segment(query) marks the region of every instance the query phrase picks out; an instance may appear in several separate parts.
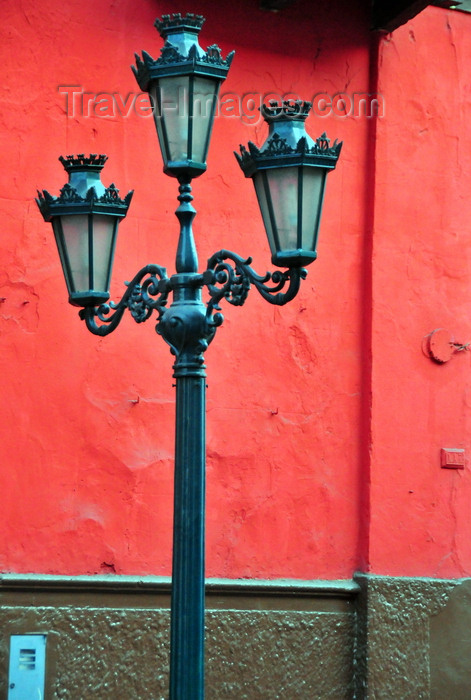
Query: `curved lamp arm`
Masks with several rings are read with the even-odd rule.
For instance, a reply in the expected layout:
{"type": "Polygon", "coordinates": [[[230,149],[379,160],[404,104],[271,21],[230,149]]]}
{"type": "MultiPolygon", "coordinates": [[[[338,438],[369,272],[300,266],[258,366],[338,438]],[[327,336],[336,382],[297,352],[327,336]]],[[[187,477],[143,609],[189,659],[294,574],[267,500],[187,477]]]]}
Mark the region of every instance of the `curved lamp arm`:
{"type": "Polygon", "coordinates": [[[79,311],[80,319],[84,320],[89,331],[96,335],[105,336],[114,331],[120,322],[127,307],[136,322],[140,323],[146,321],[155,309],[161,317],[166,305],[170,288],[165,268],[150,264],[140,270],[130,282],[126,282],[127,289],[120,301],[116,303],[112,301],[98,306],[87,306],[79,311]],[[97,318],[101,323],[97,323],[97,318]],[[147,279],[143,280],[147,275],[147,279]]]}
{"type": "MultiPolygon", "coordinates": [[[[208,261],[208,268],[204,276],[206,277],[205,282],[211,298],[208,304],[208,316],[212,315],[213,310],[219,310],[219,303],[224,297],[231,305],[240,306],[244,304],[252,283],[264,299],[275,305],[284,305],[293,299],[298,293],[301,280],[306,278],[307,272],[305,268],[297,267],[267,273],[263,276],[255,272],[250,266],[252,258],[245,259],[230,251],[223,249],[214,254],[208,261]],[[287,286],[286,290],[282,291],[287,286]]],[[[220,325],[223,319],[221,314],[214,314],[213,321],[216,325],[220,325]]]]}
{"type": "MultiPolygon", "coordinates": [[[[277,270],[260,275],[250,267],[251,257],[245,259],[230,251],[222,249],[208,259],[208,268],[203,274],[191,273],[185,283],[188,289],[206,286],[210,296],[207,306],[206,318],[213,328],[222,325],[223,319],[219,304],[223,298],[236,307],[243,305],[253,284],[264,299],[275,305],[282,306],[292,300],[298,293],[301,280],[306,278],[308,272],[303,268],[295,267],[284,270],[277,270]]],[[[136,322],[141,323],[149,319],[154,310],[158,312],[159,321],[163,317],[169,296],[174,286],[172,277],[168,279],[165,268],[150,264],[141,269],[130,282],[126,282],[127,289],[120,301],[116,303],[112,301],[98,306],[87,306],[79,311],[80,318],[84,320],[89,331],[98,336],[105,336],[114,331],[120,322],[127,308],[136,322]]]]}

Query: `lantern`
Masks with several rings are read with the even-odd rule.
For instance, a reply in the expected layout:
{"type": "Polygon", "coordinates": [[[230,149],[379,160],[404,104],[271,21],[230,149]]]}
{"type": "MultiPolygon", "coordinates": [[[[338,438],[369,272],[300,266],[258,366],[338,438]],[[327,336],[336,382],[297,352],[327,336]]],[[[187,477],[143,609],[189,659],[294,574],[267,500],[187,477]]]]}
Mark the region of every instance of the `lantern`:
{"type": "Polygon", "coordinates": [[[334,168],[338,159],[342,144],[336,142],[331,146],[325,133],[314,142],[305,131],[304,123],[311,107],[311,102],[289,101],[281,103],[273,102],[261,108],[262,115],[269,126],[268,138],[259,150],[251,141],[247,149],[241,145],[241,155],[235,154],[246,177],[252,177],[271,251],[273,264],[285,267],[301,267],[313,262],[317,256],[316,248],[327,173],[334,168]]]}
{"type": "Polygon", "coordinates": [[[137,67],[132,67],[140,88],[150,94],[153,106],[155,122],[166,174],[179,178],[191,179],[200,175],[206,170],[206,162],[220,85],[226,77],[234,52],[223,60],[220,49],[215,45],[209,47],[206,52],[199,46],[198,35],[205,19],[200,15],[188,14],[183,17],[179,14],[163,15],[161,20],[157,19],[155,25],[165,42],[159,59],[154,60],[147,52],[143,52],[142,59],[136,55],[137,67]]]}
{"type": "Polygon", "coordinates": [[[104,303],[109,299],[109,288],[119,221],[126,216],[133,192],[129,192],[123,201],[119,196],[119,192],[113,184],[107,188],[101,183],[100,174],[107,159],[105,155],[78,156],[59,157],[69,176],[69,181],[61,190],[59,197],[52,196],[47,191],[39,192],[37,202],[44,219],[52,224],[71,304],[82,307],[104,303]]]}

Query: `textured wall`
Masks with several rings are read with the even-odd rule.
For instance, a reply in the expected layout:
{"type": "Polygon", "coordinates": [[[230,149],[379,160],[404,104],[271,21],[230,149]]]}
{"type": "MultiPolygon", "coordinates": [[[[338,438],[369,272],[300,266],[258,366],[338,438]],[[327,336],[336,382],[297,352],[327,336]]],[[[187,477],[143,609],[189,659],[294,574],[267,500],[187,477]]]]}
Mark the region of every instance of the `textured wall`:
{"type": "Polygon", "coordinates": [[[431,621],[430,630],[431,700],[440,700],[448,695],[452,696],[454,700],[469,700],[471,684],[471,670],[469,662],[471,654],[471,580],[467,579],[451,591],[447,603],[431,621]]]}
{"type": "MultiPolygon", "coordinates": [[[[342,0],[317,5],[301,0],[278,14],[261,12],[251,0],[215,3],[201,0],[196,9],[207,16],[202,45],[219,42],[225,54],[235,47],[236,55],[224,90],[237,97],[257,99],[267,93],[381,93],[385,110],[377,120],[364,116],[311,116],[306,125],[314,136],[323,131],[345,142],[337,170],[329,175],[318,256],[297,299],[284,309],[271,308],[252,292],[244,309],[225,308],[226,319],[208,353],[208,576],[256,578],[349,578],[356,569],[394,575],[465,576],[471,571],[471,471],[440,469],[440,447],[471,448],[470,352],[461,352],[440,366],[422,354],[422,337],[443,326],[464,346],[470,341],[471,255],[469,232],[471,15],[430,8],[390,36],[380,38],[378,55],[369,49],[376,41],[369,31],[368,3],[342,0]]],[[[57,194],[66,179],[56,158],[60,153],[103,152],[110,156],[103,178],[123,189],[136,188],[131,210],[120,232],[112,294],[119,298],[123,281],[146,262],[164,263],[172,272],[176,233],[176,183],[162,175],[154,124],[132,111],[129,115],[68,114],[60,86],[77,85],[91,94],[130,94],[137,89],[128,66],[135,50],[147,49],[156,57],[162,44],[152,25],[156,15],[177,9],[171,1],[118,2],[5,0],[0,28],[0,48],[4,78],[0,87],[0,142],[6,166],[0,173],[2,228],[0,255],[1,492],[6,495],[0,517],[0,570],[21,572],[169,574],[171,564],[173,419],[174,404],[170,355],[150,324],[138,326],[128,317],[114,335],[103,340],[89,335],[67,302],[51,231],[43,222],[32,199],[38,186],[57,194]]],[[[253,257],[256,269],[265,270],[270,261],[251,183],[244,180],[231,150],[250,139],[260,145],[266,133],[254,112],[217,117],[207,173],[195,183],[196,233],[201,262],[222,246],[253,257]]]]}
{"type": "MultiPolygon", "coordinates": [[[[360,575],[355,578],[361,584],[362,591],[357,602],[356,677],[355,691],[357,700],[428,700],[440,697],[432,693],[431,664],[444,665],[444,659],[431,651],[430,626],[436,615],[445,608],[450,594],[460,581],[446,580],[394,578],[360,575]]],[[[448,697],[456,697],[455,692],[465,692],[465,687],[448,685],[448,697]]]]}
{"type": "MultiPolygon", "coordinates": [[[[0,614],[0,699],[6,700],[9,634],[47,633],[47,699],[52,700],[130,700],[162,700],[167,697],[169,628],[169,612],[161,607],[163,600],[156,598],[156,605],[151,607],[152,593],[136,590],[131,594],[121,595],[116,591],[87,592],[86,586],[75,592],[57,586],[54,593],[36,590],[33,578],[23,592],[3,593],[0,614]]],[[[206,700],[264,700],[282,697],[304,700],[346,700],[351,697],[353,677],[354,618],[349,599],[298,596],[289,591],[280,599],[257,595],[255,605],[264,609],[254,609],[243,592],[224,601],[208,598],[206,645],[206,700]]]]}
{"type": "MultiPolygon", "coordinates": [[[[386,577],[359,575],[356,584],[338,582],[328,588],[321,582],[312,582],[306,587],[279,582],[277,588],[238,581],[210,584],[207,591],[206,670],[206,696],[208,700],[273,700],[281,698],[304,700],[442,700],[451,697],[461,700],[469,699],[469,627],[471,616],[471,581],[386,577]]],[[[59,580],[52,581],[30,577],[6,577],[0,581],[0,700],[6,700],[9,635],[25,633],[47,633],[47,700],[116,700],[162,700],[167,696],[169,632],[169,585],[146,580],[130,581],[117,577],[59,580]]]]}
{"type": "MultiPolygon", "coordinates": [[[[243,612],[220,611],[207,614],[206,700],[262,700],[281,697],[306,700],[342,700],[351,697],[353,624],[349,614],[326,614],[285,612],[243,612]]],[[[12,609],[3,608],[0,617],[3,634],[7,634],[9,628],[48,631],[47,651],[53,657],[48,666],[50,700],[82,700],[86,698],[101,700],[128,700],[132,697],[142,700],[162,700],[167,696],[168,670],[168,636],[169,614],[151,610],[129,611],[63,608],[12,609]]],[[[6,697],[6,678],[5,643],[3,639],[1,665],[2,669],[1,698],[6,697]]]]}

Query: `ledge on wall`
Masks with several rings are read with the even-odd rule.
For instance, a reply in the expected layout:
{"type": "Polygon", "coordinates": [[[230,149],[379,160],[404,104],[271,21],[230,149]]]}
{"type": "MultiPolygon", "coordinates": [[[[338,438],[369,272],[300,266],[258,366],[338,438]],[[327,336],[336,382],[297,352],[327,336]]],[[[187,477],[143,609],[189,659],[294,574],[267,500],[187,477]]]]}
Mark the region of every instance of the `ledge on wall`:
{"type": "MultiPolygon", "coordinates": [[[[423,10],[429,5],[434,5],[444,8],[461,9],[464,11],[471,11],[471,0],[437,0],[431,3],[424,0],[416,0],[412,2],[409,0],[373,0],[371,13],[373,30],[389,33],[408,21],[423,10]]],[[[297,0],[260,0],[260,9],[275,12],[279,12],[294,4],[297,0]]]]}
{"type": "Polygon", "coordinates": [[[392,3],[387,0],[374,0],[372,8],[372,28],[375,30],[389,33],[408,21],[418,14],[428,6],[433,5],[444,8],[448,8],[455,7],[461,3],[457,0],[438,0],[432,3],[421,0],[416,0],[413,2],[406,0],[394,0],[392,3]]]}
{"type": "MultiPolygon", "coordinates": [[[[28,605],[70,605],[79,606],[96,605],[100,606],[137,607],[170,608],[171,577],[98,575],[94,576],[71,576],[28,574],[2,574],[0,578],[0,604],[5,605],[19,605],[23,599],[30,601],[28,605]]],[[[288,580],[206,579],[207,609],[265,610],[287,610],[333,612],[349,611],[360,589],[358,582],[347,580],[336,581],[320,580],[288,580]]]]}

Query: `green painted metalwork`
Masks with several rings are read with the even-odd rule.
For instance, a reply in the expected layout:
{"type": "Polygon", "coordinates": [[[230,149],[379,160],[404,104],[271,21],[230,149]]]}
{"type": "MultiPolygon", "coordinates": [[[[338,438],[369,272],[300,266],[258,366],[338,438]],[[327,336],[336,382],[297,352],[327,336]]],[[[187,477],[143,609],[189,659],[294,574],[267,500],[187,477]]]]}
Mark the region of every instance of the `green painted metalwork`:
{"type": "MultiPolygon", "coordinates": [[[[224,61],[216,45],[203,52],[196,39],[204,18],[192,14],[165,16],[155,24],[166,41],[161,57],[156,61],[144,53],[134,72],[142,89],[157,93],[161,89],[173,91],[169,79],[180,89],[184,78],[190,105],[189,115],[156,113],[156,124],[164,161],[164,172],[179,180],[177,217],[181,226],[176,255],[176,273],[169,277],[160,265],[147,265],[135,275],[119,303],[110,302],[107,289],[75,290],[74,274],[87,281],[92,288],[97,260],[94,253],[96,217],[104,214],[118,218],[126,214],[132,193],[120,201],[115,186],[105,189],[98,180],[107,156],[70,156],[62,160],[72,179],[57,199],[44,192],[37,201],[44,218],[53,224],[72,304],[82,307],[79,313],[89,331],[100,337],[114,332],[127,308],[137,323],[147,321],[155,311],[157,315],[156,331],[170,347],[175,359],[173,369],[176,382],[176,414],[174,528],[171,608],[170,700],[204,700],[204,603],[205,479],[205,399],[206,377],[204,354],[223,321],[220,305],[222,299],[235,306],[243,305],[252,286],[272,305],[283,305],[294,299],[307,272],[302,266],[313,261],[322,196],[314,202],[316,230],[307,250],[303,250],[304,170],[314,167],[324,171],[335,167],[341,145],[330,146],[324,134],[315,144],[308,139],[303,126],[309,103],[284,103],[266,108],[264,116],[271,123],[269,139],[260,151],[250,144],[250,154],[244,151],[239,160],[246,175],[258,170],[285,172],[298,168],[299,193],[288,216],[296,218],[296,250],[285,250],[278,244],[273,263],[287,269],[259,275],[250,266],[251,262],[230,251],[221,250],[211,256],[203,273],[198,273],[198,260],[192,227],[196,212],[192,205],[191,180],[206,170],[206,156],[214,113],[193,119],[193,101],[197,81],[206,80],[213,85],[215,95],[229,68],[232,54],[224,61]],[[88,256],[72,237],[63,235],[64,220],[82,241],[81,220],[70,217],[87,214],[88,256]],[[170,135],[181,134],[181,149],[170,135]],[[198,158],[192,157],[198,140],[200,149],[198,158]],[[206,304],[202,298],[203,289],[210,296],[206,304]]],[[[113,243],[109,252],[106,281],[111,273],[113,243]]],[[[282,197],[278,197],[276,215],[282,217],[282,197]]],[[[273,208],[269,177],[267,181],[267,198],[273,208]]]]}

